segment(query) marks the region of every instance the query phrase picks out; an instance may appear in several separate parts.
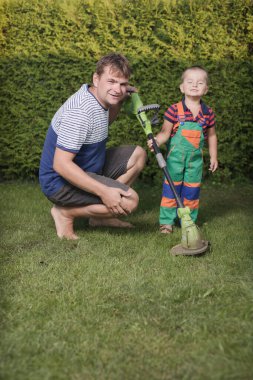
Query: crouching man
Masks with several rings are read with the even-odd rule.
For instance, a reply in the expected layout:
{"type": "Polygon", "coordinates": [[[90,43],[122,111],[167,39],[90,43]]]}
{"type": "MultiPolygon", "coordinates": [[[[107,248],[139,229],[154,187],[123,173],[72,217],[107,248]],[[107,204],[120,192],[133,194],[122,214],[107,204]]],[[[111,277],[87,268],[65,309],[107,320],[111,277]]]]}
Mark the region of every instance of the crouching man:
{"type": "Polygon", "coordinates": [[[57,234],[59,238],[78,239],[73,227],[75,218],[83,217],[88,218],[90,226],[106,226],[131,228],[131,224],[118,218],[129,214],[136,209],[139,201],[137,193],[130,186],[144,167],[146,160],[146,152],[139,146],[125,145],[118,147],[106,149],[106,143],[108,135],[108,127],[116,118],[124,100],[132,89],[129,85],[130,71],[129,63],[125,57],[120,54],[112,53],[103,57],[97,62],[96,71],[93,75],[93,85],[85,84],[62,105],[53,117],[46,136],[40,164],[39,178],[42,191],[53,204],[51,214],[54,220],[57,234]]]}

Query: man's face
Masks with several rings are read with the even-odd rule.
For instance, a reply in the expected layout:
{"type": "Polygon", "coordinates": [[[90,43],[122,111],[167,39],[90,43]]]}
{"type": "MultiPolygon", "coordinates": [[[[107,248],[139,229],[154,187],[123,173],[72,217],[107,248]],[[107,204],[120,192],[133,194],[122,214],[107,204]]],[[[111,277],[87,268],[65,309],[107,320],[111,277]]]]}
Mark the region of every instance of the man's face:
{"type": "Polygon", "coordinates": [[[95,94],[98,100],[102,106],[108,109],[111,106],[118,104],[124,97],[126,93],[128,84],[128,78],[124,77],[120,72],[115,70],[110,66],[106,66],[103,73],[99,76],[96,72],[93,76],[93,82],[95,89],[95,94]]]}

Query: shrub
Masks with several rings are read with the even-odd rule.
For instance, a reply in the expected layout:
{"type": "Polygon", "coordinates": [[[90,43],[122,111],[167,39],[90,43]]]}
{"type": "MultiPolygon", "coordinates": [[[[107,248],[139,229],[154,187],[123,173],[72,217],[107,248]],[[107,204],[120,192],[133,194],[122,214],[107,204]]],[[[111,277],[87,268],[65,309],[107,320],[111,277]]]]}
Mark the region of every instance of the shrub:
{"type": "MultiPolygon", "coordinates": [[[[110,51],[120,51],[130,59],[134,72],[132,82],[138,87],[144,104],[157,103],[161,104],[160,119],[162,123],[162,114],[170,104],[178,101],[181,97],[178,87],[181,72],[187,66],[194,64],[202,64],[209,71],[211,80],[210,89],[204,100],[213,108],[217,116],[217,131],[219,142],[220,177],[228,178],[236,176],[252,177],[253,138],[251,105],[252,101],[252,39],[253,21],[251,0],[224,1],[212,0],[203,1],[197,0],[186,1],[144,0],[131,1],[127,0],[96,1],[92,0],[69,1],[7,0],[0,4],[1,45],[0,62],[1,92],[1,148],[0,169],[2,179],[21,178],[37,178],[39,161],[45,135],[52,116],[62,103],[85,82],[90,82],[97,58],[110,51]]],[[[136,143],[146,146],[145,137],[139,125],[122,113],[118,120],[111,126],[109,146],[123,142],[136,143]]],[[[155,160],[150,156],[150,160],[143,173],[143,179],[160,178],[155,160]]],[[[208,155],[206,150],[205,157],[208,162],[208,155]]],[[[160,127],[154,127],[155,133],[160,127]]]]}

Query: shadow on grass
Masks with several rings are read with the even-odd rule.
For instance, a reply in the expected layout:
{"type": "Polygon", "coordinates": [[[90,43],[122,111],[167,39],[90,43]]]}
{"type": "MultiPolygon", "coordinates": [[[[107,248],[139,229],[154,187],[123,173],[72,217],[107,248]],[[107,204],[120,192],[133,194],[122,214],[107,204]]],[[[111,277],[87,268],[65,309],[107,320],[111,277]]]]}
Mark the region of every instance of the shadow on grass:
{"type": "MultiPolygon", "coordinates": [[[[208,182],[203,184],[200,195],[200,201],[199,214],[197,224],[200,226],[207,222],[211,221],[218,216],[222,217],[228,214],[242,210],[246,213],[252,213],[253,209],[253,203],[252,186],[243,185],[239,188],[238,186],[234,187],[233,184],[229,185],[214,185],[208,182]]],[[[137,183],[135,189],[139,195],[140,199],[139,207],[136,214],[140,215],[145,212],[152,212],[157,215],[157,224],[158,222],[162,186],[142,184],[137,183]]]]}
{"type": "MultiPolygon", "coordinates": [[[[220,186],[219,188],[212,186],[206,186],[202,191],[200,201],[200,206],[198,219],[196,223],[200,228],[203,227],[205,223],[209,222],[218,217],[222,217],[237,212],[244,212],[252,215],[253,207],[253,197],[251,193],[251,188],[246,187],[238,191],[238,188],[220,186]]],[[[157,187],[151,190],[146,184],[142,190],[138,185],[136,189],[140,198],[139,206],[135,213],[132,214],[129,221],[134,224],[135,228],[131,229],[103,227],[98,227],[93,230],[110,231],[110,233],[123,234],[153,233],[159,231],[159,214],[160,200],[159,191],[157,187]],[[149,222],[143,217],[148,214],[149,222]],[[154,190],[154,195],[149,194],[154,190]]],[[[92,229],[88,224],[88,219],[79,219],[75,221],[75,229],[78,231],[89,229],[90,232],[92,229]]],[[[175,226],[180,228],[180,221],[177,219],[175,226]]]]}
{"type": "Polygon", "coordinates": [[[157,232],[159,231],[158,224],[157,222],[157,226],[152,224],[137,222],[136,222],[132,220],[129,222],[133,223],[134,227],[135,228],[118,228],[102,226],[100,227],[90,227],[88,224],[88,220],[86,219],[79,219],[75,221],[75,231],[85,231],[85,230],[90,232],[93,231],[107,231],[113,234],[129,235],[131,234],[148,233],[146,234],[157,232]]]}
{"type": "Polygon", "coordinates": [[[222,217],[233,213],[242,212],[246,214],[252,215],[253,207],[253,197],[250,188],[246,186],[241,188],[230,186],[221,186],[219,187],[206,187],[202,192],[200,200],[199,225],[203,224],[203,223],[212,221],[215,217],[222,217]]]}

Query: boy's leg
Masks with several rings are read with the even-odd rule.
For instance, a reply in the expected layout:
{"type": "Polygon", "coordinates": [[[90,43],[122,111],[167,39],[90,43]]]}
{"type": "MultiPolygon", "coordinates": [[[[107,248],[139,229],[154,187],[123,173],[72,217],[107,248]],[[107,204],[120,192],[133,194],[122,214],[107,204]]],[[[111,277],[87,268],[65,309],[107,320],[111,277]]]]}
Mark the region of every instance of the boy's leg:
{"type": "Polygon", "coordinates": [[[201,186],[203,166],[203,159],[201,150],[197,150],[197,151],[189,153],[186,162],[186,166],[183,186],[182,189],[182,198],[184,205],[189,207],[191,211],[191,217],[194,222],[196,222],[198,216],[199,206],[200,186],[201,186]]]}
{"type": "MultiPolygon", "coordinates": [[[[174,225],[177,218],[177,203],[168,181],[165,178],[163,185],[162,198],[160,208],[160,215],[159,219],[160,225],[174,225]]],[[[175,187],[178,193],[180,194],[182,182],[179,182],[173,181],[175,187]]]]}
{"type": "MultiPolygon", "coordinates": [[[[171,188],[167,180],[165,179],[163,186],[162,198],[160,208],[160,217],[159,219],[160,225],[174,225],[177,218],[177,203],[171,188]]],[[[181,192],[183,175],[184,168],[183,153],[175,147],[173,148],[167,159],[167,168],[175,187],[177,192],[180,196],[181,192]]]]}

